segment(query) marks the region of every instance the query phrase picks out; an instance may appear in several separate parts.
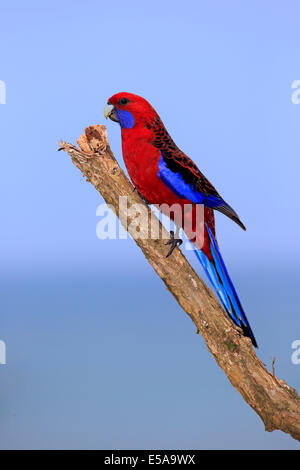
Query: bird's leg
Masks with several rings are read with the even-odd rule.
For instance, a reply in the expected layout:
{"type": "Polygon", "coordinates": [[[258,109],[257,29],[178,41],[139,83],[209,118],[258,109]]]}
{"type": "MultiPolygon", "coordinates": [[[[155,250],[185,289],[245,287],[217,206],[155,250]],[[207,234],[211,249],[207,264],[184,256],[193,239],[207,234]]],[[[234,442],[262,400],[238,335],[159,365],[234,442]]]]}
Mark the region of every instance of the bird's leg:
{"type": "Polygon", "coordinates": [[[176,228],[176,232],[174,235],[174,231],[171,230],[170,233],[171,238],[170,239],[165,245],[171,245],[170,249],[167,255],[165,256],[167,257],[171,256],[176,246],[180,246],[183,242],[183,240],[179,237],[180,233],[180,229],[177,225],[176,228]]]}
{"type": "Polygon", "coordinates": [[[148,205],[150,205],[150,202],[138,191],[136,187],[135,186],[133,191],[136,191],[142,200],[148,205]]]}

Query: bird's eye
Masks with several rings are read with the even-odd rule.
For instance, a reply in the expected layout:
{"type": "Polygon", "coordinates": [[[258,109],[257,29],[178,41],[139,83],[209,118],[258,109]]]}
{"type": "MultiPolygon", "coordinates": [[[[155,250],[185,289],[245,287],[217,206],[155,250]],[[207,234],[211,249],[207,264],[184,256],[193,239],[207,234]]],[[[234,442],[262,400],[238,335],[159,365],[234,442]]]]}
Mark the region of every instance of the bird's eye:
{"type": "Polygon", "coordinates": [[[129,101],[127,98],[121,98],[118,103],[118,104],[123,105],[127,104],[129,101]]]}

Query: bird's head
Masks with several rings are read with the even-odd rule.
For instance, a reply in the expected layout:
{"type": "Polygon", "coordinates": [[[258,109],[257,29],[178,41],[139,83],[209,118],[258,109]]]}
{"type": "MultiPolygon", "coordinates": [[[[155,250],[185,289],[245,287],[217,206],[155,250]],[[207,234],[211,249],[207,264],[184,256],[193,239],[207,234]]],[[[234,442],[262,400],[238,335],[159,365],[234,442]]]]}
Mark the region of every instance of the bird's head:
{"type": "Polygon", "coordinates": [[[130,129],[139,125],[144,126],[146,122],[148,122],[156,116],[156,112],[146,100],[140,96],[125,92],[121,92],[112,96],[108,101],[104,109],[104,114],[105,118],[109,118],[114,121],[119,123],[122,129],[130,129]]]}

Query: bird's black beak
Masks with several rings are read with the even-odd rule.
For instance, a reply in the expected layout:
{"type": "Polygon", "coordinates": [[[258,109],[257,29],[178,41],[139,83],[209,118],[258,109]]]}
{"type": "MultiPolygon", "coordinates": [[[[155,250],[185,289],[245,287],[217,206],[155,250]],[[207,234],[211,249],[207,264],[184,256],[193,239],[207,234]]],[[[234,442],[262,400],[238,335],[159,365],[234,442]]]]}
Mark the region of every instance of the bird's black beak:
{"type": "Polygon", "coordinates": [[[109,118],[113,121],[118,122],[119,122],[115,111],[115,107],[111,104],[108,102],[104,109],[104,115],[106,119],[109,118]]]}

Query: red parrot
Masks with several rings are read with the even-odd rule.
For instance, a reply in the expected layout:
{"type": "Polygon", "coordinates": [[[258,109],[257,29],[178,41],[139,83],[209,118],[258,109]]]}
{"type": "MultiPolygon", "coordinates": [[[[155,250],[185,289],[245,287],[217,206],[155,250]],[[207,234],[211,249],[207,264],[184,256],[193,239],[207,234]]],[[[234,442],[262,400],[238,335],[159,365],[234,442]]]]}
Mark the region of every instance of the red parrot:
{"type": "MultiPolygon", "coordinates": [[[[189,240],[193,243],[195,253],[202,265],[223,307],[235,324],[242,328],[245,335],[251,338],[253,345],[257,347],[255,338],[227,270],[217,244],[215,229],[214,210],[221,212],[238,224],[242,229],[247,230],[236,213],[230,205],[226,203],[213,186],[201,172],[192,160],[177,147],[167,131],[159,116],[149,102],[140,96],[129,93],[122,92],[112,96],[108,101],[104,111],[105,117],[119,123],[121,128],[122,150],[124,161],[129,175],[136,189],[144,200],[150,204],[157,205],[161,211],[173,219],[177,227],[182,227],[189,240]],[[204,205],[204,216],[200,221],[197,215],[197,205],[204,205]],[[169,207],[175,208],[171,213],[169,207]]],[[[176,246],[183,242],[171,232],[171,238],[168,244],[172,245],[167,256],[171,255],[176,246]]]]}

